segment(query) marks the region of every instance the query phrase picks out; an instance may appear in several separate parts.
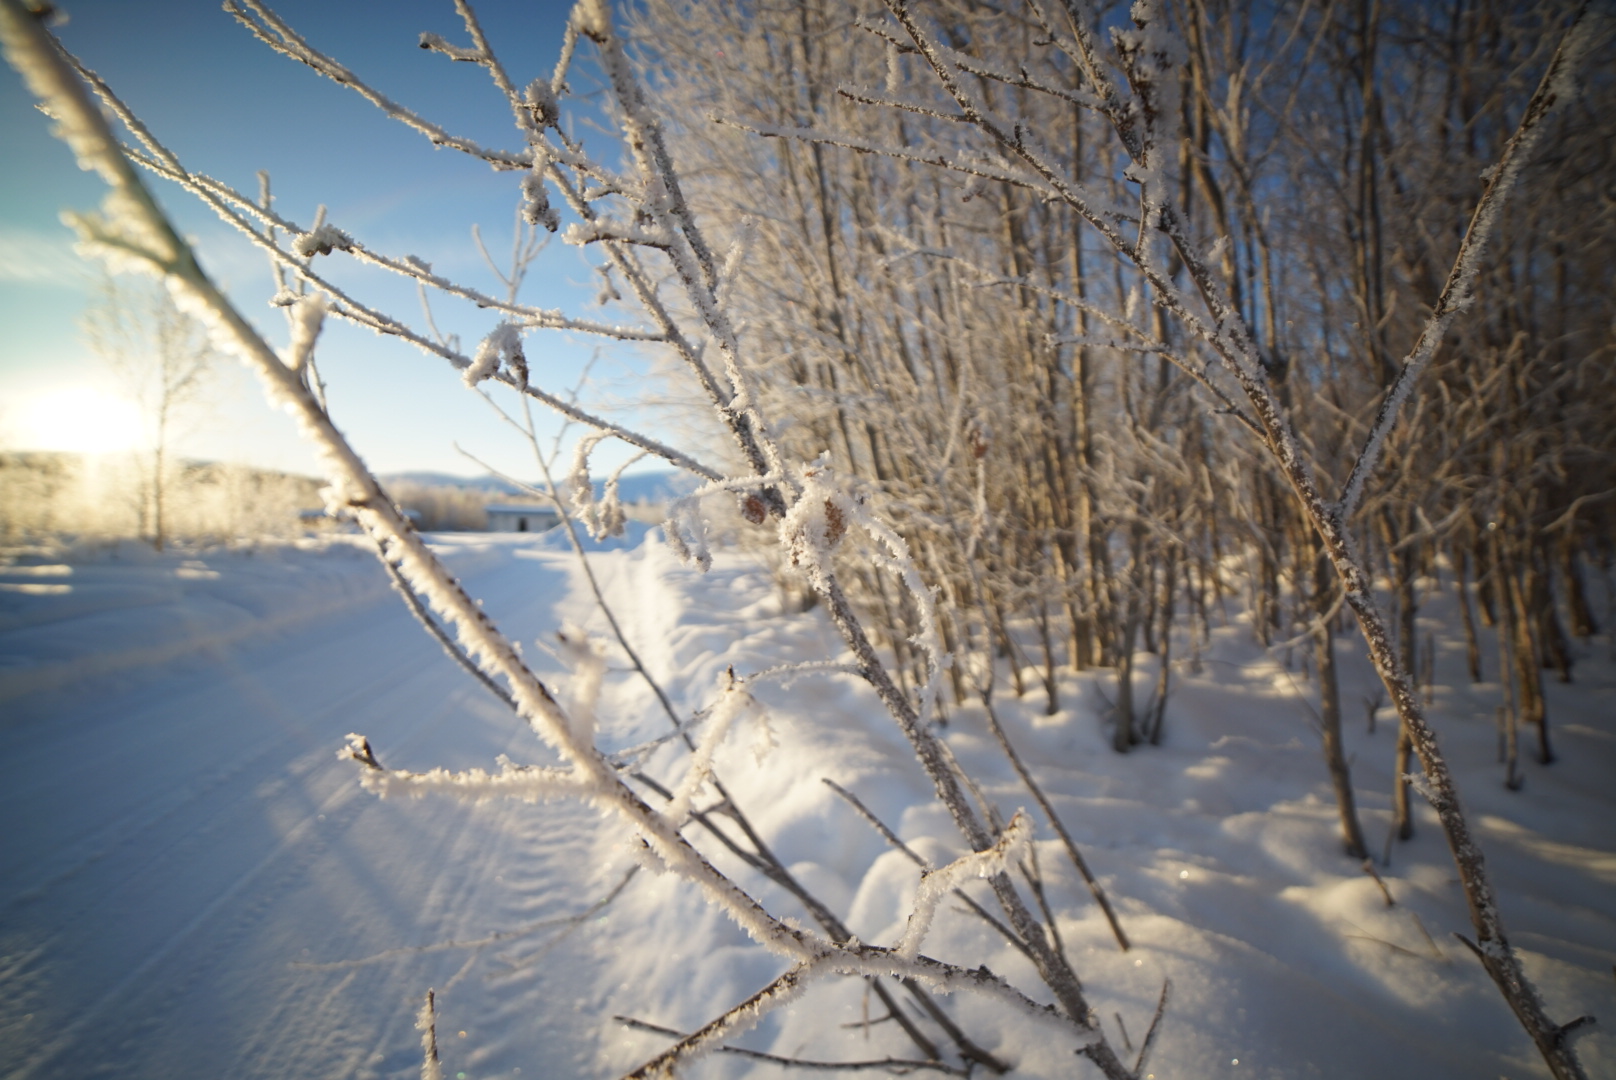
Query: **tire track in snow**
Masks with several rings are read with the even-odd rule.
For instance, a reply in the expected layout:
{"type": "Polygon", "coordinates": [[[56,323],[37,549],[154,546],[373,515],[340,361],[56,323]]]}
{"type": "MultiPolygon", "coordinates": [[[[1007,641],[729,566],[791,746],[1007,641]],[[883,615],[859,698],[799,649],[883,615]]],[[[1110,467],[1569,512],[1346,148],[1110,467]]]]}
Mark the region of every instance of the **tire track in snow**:
{"type": "MultiPolygon", "coordinates": [[[[212,769],[207,775],[192,779],[181,789],[156,793],[157,800],[146,814],[123,814],[106,822],[92,835],[58,851],[75,859],[73,863],[0,905],[0,922],[12,916],[19,906],[36,900],[73,877],[131,844],[138,844],[145,835],[180,818],[194,810],[197,803],[213,795],[271,757],[280,755],[298,732],[284,729],[275,737],[245,748],[246,752],[212,769]],[[82,847],[92,849],[81,854],[74,852],[82,847]]],[[[267,711],[281,711],[279,702],[261,691],[269,676],[254,681],[260,685],[244,686],[247,674],[234,657],[221,657],[226,684],[195,689],[188,698],[200,698],[207,694],[233,699],[255,689],[267,711]]],[[[351,689],[338,700],[311,713],[302,723],[310,728],[351,711],[356,703],[375,696],[378,689],[398,682],[396,670],[371,675],[361,687],[351,689]]],[[[222,705],[188,709],[184,712],[209,718],[227,710],[222,705]]],[[[150,719],[161,723],[162,718],[137,715],[130,718],[129,723],[150,719]]],[[[109,748],[103,756],[116,756],[123,747],[109,748]]],[[[278,666],[285,667],[298,657],[284,659],[278,666]]],[[[410,679],[419,678],[419,671],[411,670],[410,679]]]]}
{"type": "MultiPolygon", "coordinates": [[[[70,1046],[143,977],[175,951],[287,853],[303,845],[320,816],[360,794],[351,785],[342,784],[285,832],[280,842],[208,900],[177,929],[156,943],[135,967],[75,1013],[76,1019],[10,1075],[20,1078],[31,1076],[70,1046]]],[[[113,849],[136,844],[151,865],[165,861],[179,848],[192,844],[203,825],[186,824],[187,812],[211,796],[254,791],[270,771],[252,766],[274,763],[295,740],[290,732],[245,758],[216,771],[180,801],[122,836],[113,849]],[[246,783],[239,777],[251,771],[246,783]]],[[[87,884],[96,894],[82,898],[82,907],[51,912],[61,927],[40,944],[46,953],[66,935],[72,933],[105,898],[128,887],[128,878],[87,884]]],[[[398,680],[397,674],[378,674],[322,712],[323,719],[338,718],[351,711],[352,704],[373,695],[377,688],[398,680]]],[[[406,669],[406,681],[385,699],[409,700],[433,684],[446,682],[440,670],[406,669]]],[[[58,887],[111,852],[101,852],[56,879],[58,887]]],[[[232,683],[239,683],[239,676],[227,669],[222,675],[232,683]]],[[[129,869],[130,878],[144,872],[142,866],[129,869]]],[[[328,771],[345,771],[334,761],[328,771]]],[[[302,659],[295,654],[280,666],[302,659]]],[[[422,718],[414,726],[419,727],[431,718],[422,718]]],[[[234,685],[223,692],[236,693],[234,685]]]]}
{"type": "MultiPolygon", "coordinates": [[[[394,752],[430,753],[465,734],[462,714],[477,714],[479,691],[439,655],[432,663],[411,663],[365,675],[360,684],[284,729],[281,735],[215,767],[176,798],[168,791],[140,817],[106,825],[80,842],[74,862],[31,890],[42,901],[65,901],[55,931],[34,953],[47,969],[72,947],[71,937],[103,913],[108,895],[130,890],[144,870],[126,866],[124,878],[106,882],[107,867],[129,849],[159,865],[206,858],[211,824],[190,820],[222,800],[239,813],[253,801],[284,802],[285,788],[316,788],[322,774],[339,779],[324,799],[312,802],[266,851],[261,851],[113,979],[100,981],[94,1000],[71,1002],[72,1021],[7,1071],[10,1076],[69,1075],[70,1059],[101,1057],[95,1044],[112,1043],[127,1068],[155,1058],[121,1056],[130,1045],[152,1047],[163,1041],[134,1028],[183,1025],[215,962],[228,964],[240,941],[275,919],[275,904],[321,867],[351,857],[351,848],[366,843],[351,832],[379,807],[408,810],[409,804],[380,804],[359,794],[332,751],[359,714],[394,752]],[[318,821],[350,805],[355,824],[347,834],[325,838],[318,821]],[[444,702],[434,716],[412,707],[422,700],[444,702]],[[266,799],[259,791],[270,780],[279,785],[266,799]]],[[[511,909],[482,912],[482,919],[569,906],[573,898],[542,874],[556,863],[586,861],[590,848],[576,822],[539,821],[528,806],[519,828],[510,828],[512,815],[462,814],[457,827],[434,841],[456,872],[457,885],[418,897],[421,928],[453,930],[478,914],[478,894],[499,851],[508,846],[533,873],[514,875],[511,909]],[[486,845],[487,836],[504,828],[512,833],[508,845],[486,845]]],[[[328,1074],[331,1068],[368,1068],[383,1047],[400,1045],[398,1025],[411,1019],[388,1001],[361,1002],[339,1012],[369,1029],[375,1040],[360,1038],[334,1059],[320,1052],[344,1049],[309,1031],[291,1054],[284,1035],[353,993],[350,972],[310,995],[309,978],[281,978],[257,1023],[250,1023],[237,1049],[253,1052],[252,1075],[328,1074]]],[[[267,659],[262,681],[269,683],[310,664],[321,679],[350,663],[341,659],[342,625],[324,624],[287,642],[242,651],[245,664],[267,659]]],[[[555,575],[507,562],[470,584],[479,591],[533,611],[558,600],[555,575]]],[[[528,738],[519,726],[503,717],[469,733],[489,756],[528,738]]],[[[225,664],[221,671],[186,672],[192,697],[242,695],[225,664]]],[[[399,610],[400,636],[414,642],[422,635],[399,610]]],[[[16,898],[5,911],[10,923],[28,898],[16,898]]],[[[380,922],[398,921],[398,912],[384,912],[380,922]]],[[[379,636],[372,626],[362,637],[374,643],[379,636]]],[[[394,829],[408,846],[409,829],[394,829]]],[[[427,822],[454,815],[427,813],[427,822]]]]}

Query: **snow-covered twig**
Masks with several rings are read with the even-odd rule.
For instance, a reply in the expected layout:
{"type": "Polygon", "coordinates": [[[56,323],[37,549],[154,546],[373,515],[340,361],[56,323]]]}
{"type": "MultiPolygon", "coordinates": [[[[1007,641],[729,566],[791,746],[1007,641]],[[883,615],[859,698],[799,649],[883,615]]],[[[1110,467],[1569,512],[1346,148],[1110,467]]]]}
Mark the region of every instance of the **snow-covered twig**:
{"type": "MultiPolygon", "coordinates": [[[[925,873],[930,873],[934,868],[931,862],[916,852],[900,838],[851,792],[828,778],[821,778],[823,782],[845,801],[878,832],[888,844],[905,856],[925,873]]],[[[1010,944],[1035,964],[1038,962],[1028,945],[1013,931],[990,913],[961,888],[954,888],[953,895],[972,913],[985,922],[1010,944]]]]}
{"type": "Polygon", "coordinates": [[[719,698],[708,711],[707,730],[698,743],[684,778],[674,792],[668,808],[664,811],[676,827],[680,827],[689,813],[693,799],[712,774],[712,759],[736,719],[744,713],[757,708],[757,704],[731,668],[719,676],[719,698]]]}
{"type": "MultiPolygon", "coordinates": [[[[852,1061],[827,1061],[784,1056],[725,1045],[715,1047],[716,1051],[783,1067],[830,1072],[880,1070],[900,1074],[921,1070],[935,1071],[949,1075],[965,1077],[969,1075],[967,1070],[940,1061],[890,1058],[852,1061]]],[[[633,1018],[619,1015],[612,1018],[629,1029],[681,1039],[689,1038],[688,1034],[633,1018]]]]}
{"type": "Polygon", "coordinates": [[[421,1039],[423,1058],[421,1070],[421,1080],[442,1080],[442,1075],[436,1036],[435,992],[430,988],[425,995],[422,1006],[417,1015],[415,1026],[422,1034],[421,1039]]]}
{"type": "Polygon", "coordinates": [[[806,963],[795,966],[743,1001],[692,1033],[682,1036],[674,1045],[623,1076],[620,1080],[672,1080],[678,1068],[707,1053],[717,1050],[721,1040],[741,1034],[753,1027],[768,1013],[786,1004],[800,995],[812,977],[816,964],[806,963]]]}
{"type": "Polygon", "coordinates": [[[403,600],[420,625],[438,642],[448,656],[477,680],[508,708],[515,710],[515,702],[508,692],[490,677],[443,628],[396,565],[378,552],[379,560],[387,573],[395,591],[403,600]]]}
{"type": "MultiPolygon", "coordinates": [[[[366,769],[361,774],[361,783],[366,790],[382,798],[395,794],[416,798],[432,795],[447,795],[457,800],[476,803],[493,798],[510,798],[525,802],[547,801],[559,798],[581,798],[590,794],[590,787],[571,769],[513,765],[503,754],[498,757],[499,772],[491,773],[478,769],[452,773],[440,767],[421,774],[402,770],[366,769]]],[[[346,748],[338,756],[355,757],[351,748],[346,748]]]]}
{"type": "MultiPolygon", "coordinates": [[[[474,363],[436,338],[416,333],[398,320],[358,301],[334,282],[314,271],[310,263],[276,242],[273,231],[279,229],[294,237],[303,234],[297,225],[274,214],[264,201],[255,202],[212,178],[189,172],[150,132],[102,79],[65,51],[62,56],[92,88],[99,98],[139,139],[147,152],[124,149],[129,159],[186,188],[268,254],[277,267],[289,270],[301,281],[332,298],[326,312],[387,335],[398,337],[464,371],[474,363]],[[264,231],[254,228],[247,215],[260,222],[264,231]]],[[[647,331],[569,318],[557,312],[500,300],[432,273],[428,264],[412,257],[396,258],[378,254],[350,236],[344,249],[349,256],[416,280],[420,284],[515,317],[521,326],[573,330],[619,340],[651,342],[664,340],[667,331],[647,331]]],[[[568,418],[610,433],[628,443],[710,481],[721,474],[686,455],[638,433],[591,414],[508,371],[493,376],[568,418]]]]}
{"type": "Polygon", "coordinates": [[[798,680],[809,675],[822,674],[843,674],[857,676],[861,673],[854,665],[834,661],[804,661],[773,666],[744,676],[744,682],[752,684],[774,680],[787,690],[798,680]]]}
{"type": "Polygon", "coordinates": [[[424,135],[435,145],[453,148],[484,161],[498,169],[523,169],[529,164],[524,156],[485,148],[468,139],[456,136],[376,91],[335,60],[313,48],[275,13],[257,0],[225,0],[224,9],[261,41],[275,51],[304,64],[337,83],[353,89],[383,112],[424,135]]]}
{"type": "Polygon", "coordinates": [[[909,958],[914,957],[928,932],[938,903],[961,882],[973,878],[988,878],[1006,873],[1006,868],[1017,861],[1024,846],[1031,843],[1032,828],[1030,818],[1019,809],[993,847],[963,856],[945,866],[923,874],[904,933],[894,947],[894,953],[909,958]]]}
{"type": "Polygon", "coordinates": [[[1010,742],[993,706],[990,691],[984,690],[981,695],[990,728],[1003,751],[1060,838],[1068,855],[1104,914],[1121,949],[1125,952],[1130,949],[1130,942],[1103,888],[1088,867],[1087,863],[1060,817],[1010,742]]]}
{"type": "Polygon", "coordinates": [[[924,584],[906,541],[896,531],[870,513],[864,504],[835,484],[827,461],[802,467],[800,482],[802,496],[780,524],[780,537],[794,564],[802,567],[819,589],[824,589],[831,570],[831,552],[852,525],[861,528],[878,546],[872,557],[896,577],[915,606],[920,626],[911,641],[927,658],[927,678],[921,689],[917,713],[921,726],[930,722],[943,674],[953,661],[942,646],[933,591],[924,584]]]}
{"type": "Polygon", "coordinates": [[[1171,989],[1171,981],[1164,979],[1163,985],[1153,1017],[1142,1042],[1132,1070],[1136,1078],[1144,1075],[1143,1071],[1160,1030],[1161,1024],[1166,1011],[1171,989]]]}

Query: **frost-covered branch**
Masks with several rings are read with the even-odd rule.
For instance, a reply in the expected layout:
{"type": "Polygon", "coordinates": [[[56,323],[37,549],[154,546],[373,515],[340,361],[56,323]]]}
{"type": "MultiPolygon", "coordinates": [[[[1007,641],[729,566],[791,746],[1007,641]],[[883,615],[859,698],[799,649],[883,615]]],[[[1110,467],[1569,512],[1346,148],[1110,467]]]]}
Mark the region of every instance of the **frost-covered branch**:
{"type": "Polygon", "coordinates": [[[421,1041],[423,1057],[421,1072],[421,1080],[442,1080],[441,1064],[438,1051],[436,1032],[435,992],[430,988],[426,993],[421,1008],[417,1014],[415,1026],[421,1033],[421,1041]]]}
{"type": "Polygon", "coordinates": [[[1093,874],[1062,820],[1009,740],[992,704],[991,693],[984,689],[982,696],[985,713],[991,730],[1006,756],[1058,835],[1070,859],[1104,914],[1121,949],[1126,952],[1130,947],[1130,942],[1105,892],[1093,874]]]}
{"type": "Polygon", "coordinates": [[[1475,207],[1445,283],[1429,317],[1386,392],[1370,432],[1354,462],[1338,506],[1342,521],[1350,519],[1364,496],[1366,484],[1380,461],[1387,437],[1455,317],[1471,308],[1476,298],[1473,291],[1483,255],[1503,209],[1554,108],[1576,97],[1576,76],[1584,54],[1592,47],[1595,35],[1587,17],[1589,4],[1584,0],[1576,10],[1520,120],[1498,160],[1484,175],[1485,188],[1475,207]]]}
{"type": "MultiPolygon", "coordinates": [[[[268,254],[276,268],[290,270],[298,280],[333,298],[326,311],[386,335],[400,338],[464,371],[475,363],[437,339],[416,333],[398,320],[364,304],[312,268],[311,259],[279,244],[274,237],[277,229],[294,238],[312,236],[320,227],[308,231],[272,212],[266,200],[255,201],[210,177],[189,172],[105,83],[75,57],[62,50],[61,55],[93,89],[99,99],[139,139],[146,153],[125,149],[128,158],[187,189],[268,254]]],[[[574,319],[557,312],[498,299],[433,274],[428,264],[412,256],[396,258],[376,253],[342,233],[343,250],[358,259],[483,307],[516,316],[525,327],[572,330],[623,341],[662,341],[662,334],[574,319]]],[[[682,453],[644,435],[598,417],[504,370],[493,376],[570,419],[610,433],[681,468],[711,480],[721,474],[682,453]]]]}
{"type": "Polygon", "coordinates": [[[893,948],[899,956],[914,957],[929,930],[938,903],[946,893],[954,891],[960,882],[974,878],[988,878],[1007,873],[1007,868],[1017,862],[1025,846],[1031,843],[1032,826],[1024,811],[1018,811],[993,846],[985,850],[968,854],[940,868],[923,873],[903,935],[893,948]]]}
{"type": "Polygon", "coordinates": [[[484,148],[471,140],[454,135],[378,92],[337,61],[313,48],[272,10],[257,0],[224,0],[224,10],[235,18],[260,41],[278,53],[304,64],[340,85],[348,86],[386,114],[422,134],[435,145],[453,148],[486,162],[497,169],[525,169],[531,162],[523,155],[484,148]]]}
{"type": "MultiPolygon", "coordinates": [[[[906,857],[925,873],[933,872],[933,864],[914,850],[900,838],[854,794],[828,778],[822,778],[822,782],[848,803],[887,843],[906,857]]],[[[986,923],[1010,944],[1035,964],[1038,962],[1027,943],[984,908],[962,888],[954,888],[953,894],[968,910],[986,923]]]]}
{"type": "MultiPolygon", "coordinates": [[[[828,1061],[784,1056],[725,1045],[717,1046],[715,1051],[787,1068],[796,1068],[826,1072],[879,1070],[900,1074],[918,1070],[934,1071],[956,1076],[969,1076],[966,1070],[940,1061],[890,1058],[848,1061],[828,1061]]],[[[616,1016],[612,1019],[631,1029],[683,1040],[690,1036],[686,1033],[626,1016],[616,1016]]]]}
{"type": "MultiPolygon", "coordinates": [[[[458,801],[478,803],[491,799],[512,799],[531,803],[563,798],[585,798],[591,794],[591,785],[582,781],[572,769],[514,765],[505,755],[499,755],[499,772],[492,773],[479,769],[453,773],[440,767],[423,773],[366,767],[361,773],[361,783],[366,790],[382,798],[395,794],[416,798],[432,795],[446,795],[458,801]]],[[[341,756],[356,757],[356,752],[348,747],[341,756]]]]}
{"type": "Polygon", "coordinates": [[[697,1030],[680,1038],[675,1044],[623,1076],[620,1080],[672,1080],[677,1069],[710,1052],[718,1050],[721,1040],[741,1034],[753,1027],[767,1014],[799,997],[813,976],[815,964],[802,964],[792,968],[746,999],[697,1030]]]}
{"type": "Polygon", "coordinates": [[[978,161],[942,153],[924,153],[905,148],[887,146],[854,136],[827,132],[815,128],[801,127],[792,128],[748,122],[720,116],[713,118],[715,122],[768,138],[777,138],[844,148],[863,153],[877,153],[897,159],[932,166],[1028,189],[1045,196],[1051,191],[1032,176],[996,167],[986,161],[978,161]]]}
{"type": "Polygon", "coordinates": [[[515,710],[515,700],[477,664],[437,621],[425,603],[395,565],[384,556],[380,560],[393,586],[417,620],[455,662],[476,679],[509,709],[515,710]]]}

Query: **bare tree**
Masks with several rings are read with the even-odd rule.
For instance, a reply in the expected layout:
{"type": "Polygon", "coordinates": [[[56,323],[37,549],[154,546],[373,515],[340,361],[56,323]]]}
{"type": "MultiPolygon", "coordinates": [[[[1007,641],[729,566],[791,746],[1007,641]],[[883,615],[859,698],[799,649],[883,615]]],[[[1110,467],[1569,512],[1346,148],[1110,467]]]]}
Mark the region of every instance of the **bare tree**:
{"type": "Polygon", "coordinates": [[[144,445],[137,451],[140,461],[138,490],[134,493],[139,531],[161,552],[168,538],[175,472],[174,449],[200,403],[218,356],[201,321],[179,310],[168,291],[147,279],[119,278],[104,275],[81,322],[91,348],[102,358],[121,394],[137,407],[142,422],[144,445]]]}

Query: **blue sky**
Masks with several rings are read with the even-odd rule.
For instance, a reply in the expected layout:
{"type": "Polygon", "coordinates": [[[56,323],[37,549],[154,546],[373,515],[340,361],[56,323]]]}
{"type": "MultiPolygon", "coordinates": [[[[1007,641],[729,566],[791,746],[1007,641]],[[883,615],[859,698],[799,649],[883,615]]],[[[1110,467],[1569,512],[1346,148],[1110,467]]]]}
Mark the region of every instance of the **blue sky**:
{"type": "MultiPolygon", "coordinates": [[[[324,203],[331,222],[379,250],[420,256],[441,272],[498,295],[503,291],[469,239],[475,222],[496,254],[509,249],[518,177],[431,144],[385,117],[353,93],[260,45],[212,0],[65,0],[70,21],[57,31],[68,48],[104,77],[187,166],[244,190],[257,191],[256,170],[270,171],[280,212],[305,225],[324,203]]],[[[64,448],[87,437],[111,384],[76,327],[98,268],[75,257],[61,210],[94,208],[103,193],[98,179],[78,169],[9,68],[0,68],[0,449],[64,448]]],[[[337,422],[378,472],[425,469],[471,474],[479,470],[454,450],[453,442],[522,475],[531,475],[518,442],[443,361],[353,327],[330,325],[318,352],[337,422]]],[[[460,43],[465,36],[449,0],[282,0],[274,8],[307,38],[387,95],[452,130],[490,146],[520,147],[508,112],[482,69],[421,50],[415,43],[424,30],[460,43]]],[[[181,450],[192,455],[311,473],[315,466],[287,419],[261,403],[249,375],[225,364],[181,450]]],[[[284,321],[265,301],[273,291],[266,261],[227,225],[176,189],[154,180],[154,191],[198,247],[204,265],[273,342],[285,342],[284,321]]],[[[595,355],[587,400],[608,405],[645,386],[643,358],[629,350],[571,335],[533,334],[527,344],[535,381],[555,390],[570,387],[595,355]]],[[[570,3],[548,0],[505,0],[477,5],[485,29],[518,84],[553,69],[570,3]]],[[[521,300],[591,317],[598,285],[581,253],[555,240],[530,272],[521,300]]],[[[420,325],[420,307],[412,288],[377,272],[341,276],[363,300],[420,325]]],[[[440,329],[461,334],[467,352],[497,321],[486,312],[434,304],[440,329]]],[[[656,417],[627,410],[612,418],[655,428],[656,417]]]]}

